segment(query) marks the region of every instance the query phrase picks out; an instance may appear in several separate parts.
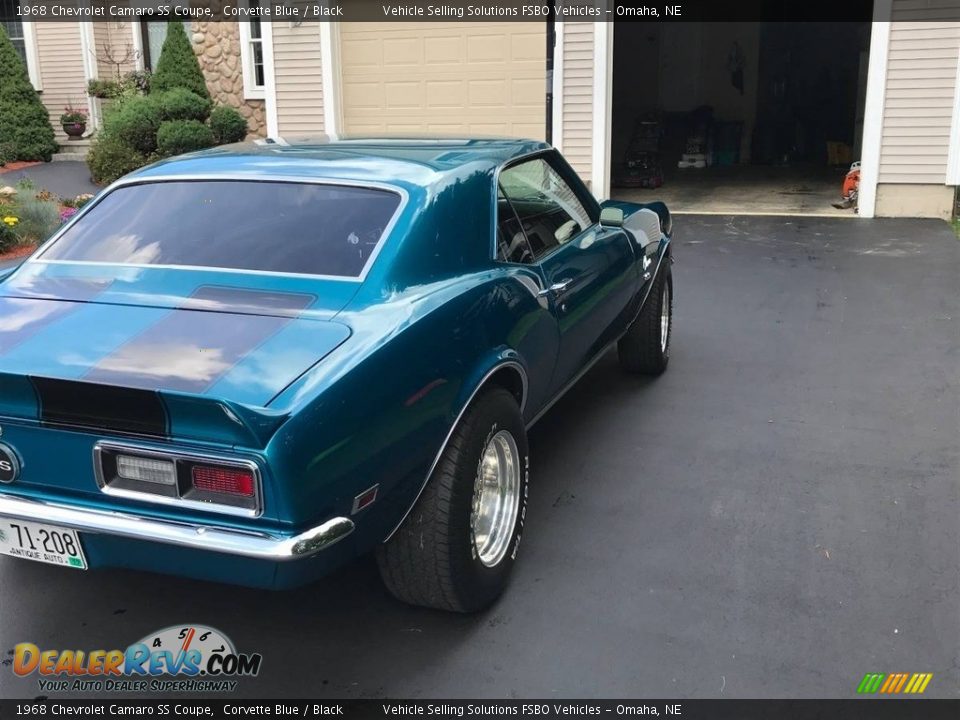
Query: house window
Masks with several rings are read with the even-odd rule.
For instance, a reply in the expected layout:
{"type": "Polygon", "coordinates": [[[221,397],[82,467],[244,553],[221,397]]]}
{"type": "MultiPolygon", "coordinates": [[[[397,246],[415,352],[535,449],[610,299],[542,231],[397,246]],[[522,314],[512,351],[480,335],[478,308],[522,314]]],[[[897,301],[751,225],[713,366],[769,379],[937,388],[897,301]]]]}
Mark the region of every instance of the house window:
{"type": "MultiPolygon", "coordinates": [[[[140,26],[142,53],[142,61],[144,69],[154,70],[159,59],[163,44],[166,38],[168,23],[163,21],[141,21],[140,26]]],[[[184,21],[184,25],[189,38],[191,30],[191,21],[184,21]]]]}
{"type": "Polygon", "coordinates": [[[17,10],[21,0],[0,0],[0,18],[6,18],[0,21],[14,48],[27,68],[29,77],[35,88],[39,89],[39,79],[35,51],[29,25],[19,20],[9,18],[16,18],[17,10]]]}
{"type": "MultiPolygon", "coordinates": [[[[254,17],[248,22],[239,23],[241,49],[241,57],[243,72],[244,92],[246,99],[261,99],[265,97],[265,70],[263,48],[263,27],[259,18],[254,17]]],[[[247,5],[252,9],[260,7],[260,0],[248,0],[247,5]]]]}

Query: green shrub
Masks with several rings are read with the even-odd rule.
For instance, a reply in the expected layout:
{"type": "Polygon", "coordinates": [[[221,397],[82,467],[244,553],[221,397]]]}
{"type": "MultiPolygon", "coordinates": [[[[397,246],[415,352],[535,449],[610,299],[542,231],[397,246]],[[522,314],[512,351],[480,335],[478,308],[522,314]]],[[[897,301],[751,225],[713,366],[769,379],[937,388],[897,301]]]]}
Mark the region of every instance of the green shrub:
{"type": "Polygon", "coordinates": [[[111,99],[121,95],[121,87],[119,83],[112,80],[92,79],[88,81],[87,90],[88,95],[94,97],[104,99],[111,99]]]}
{"type": "Polygon", "coordinates": [[[191,91],[184,88],[174,88],[155,96],[159,105],[163,120],[195,120],[203,122],[210,116],[212,103],[209,99],[202,97],[191,91]]]}
{"type": "Polygon", "coordinates": [[[137,70],[126,73],[121,80],[120,87],[124,90],[131,90],[143,94],[149,93],[151,84],[152,74],[150,70],[137,70]]]}
{"type": "Polygon", "coordinates": [[[19,239],[14,232],[13,228],[2,222],[0,222],[0,254],[3,254],[13,249],[19,243],[19,239]]]}
{"type": "Polygon", "coordinates": [[[225,144],[243,141],[248,132],[247,122],[235,108],[228,106],[217,106],[210,115],[209,122],[216,145],[225,144]]]}
{"type": "Polygon", "coordinates": [[[206,125],[196,120],[174,120],[163,122],[157,134],[157,144],[159,152],[164,155],[177,155],[214,146],[214,138],[211,129],[206,125]]]}
{"type": "Polygon", "coordinates": [[[142,96],[126,99],[108,114],[104,123],[104,130],[134,150],[145,155],[155,151],[157,146],[157,132],[163,119],[162,113],[158,101],[153,97],[142,96]]]}
{"type": "Polygon", "coordinates": [[[147,164],[148,158],[142,153],[138,152],[116,136],[103,129],[95,138],[87,155],[87,163],[94,181],[103,184],[112,182],[122,176],[147,164]]]}
{"type": "Polygon", "coordinates": [[[15,231],[16,226],[19,222],[19,217],[15,209],[11,206],[5,203],[0,203],[0,254],[6,253],[19,243],[19,239],[15,231]]]}
{"type": "Polygon", "coordinates": [[[37,243],[45,240],[60,226],[60,213],[57,201],[28,197],[22,200],[18,201],[15,213],[19,220],[13,229],[21,243],[37,243]]]}
{"type": "Polygon", "coordinates": [[[11,155],[6,160],[49,160],[58,147],[47,111],[29,80],[27,70],[4,30],[0,24],[0,138],[11,155]]]}
{"type": "Polygon", "coordinates": [[[167,24],[167,32],[156,67],[150,81],[150,93],[158,93],[177,88],[185,88],[206,99],[210,97],[199,63],[194,53],[182,23],[172,22],[167,24]]]}

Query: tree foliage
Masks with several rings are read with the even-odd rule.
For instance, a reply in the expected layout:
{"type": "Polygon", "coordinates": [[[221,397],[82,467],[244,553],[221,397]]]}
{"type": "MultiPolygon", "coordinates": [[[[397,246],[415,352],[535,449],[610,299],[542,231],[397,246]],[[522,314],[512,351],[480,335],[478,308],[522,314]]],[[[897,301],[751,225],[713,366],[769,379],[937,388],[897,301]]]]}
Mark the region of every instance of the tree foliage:
{"type": "Polygon", "coordinates": [[[184,88],[208,100],[210,96],[198,61],[194,53],[184,27],[181,22],[170,22],[167,26],[167,32],[156,67],[150,81],[150,93],[157,93],[177,88],[184,88]]]}
{"type": "Polygon", "coordinates": [[[4,148],[5,160],[49,160],[58,147],[47,111],[29,80],[27,69],[2,26],[0,24],[0,135],[4,148]]]}

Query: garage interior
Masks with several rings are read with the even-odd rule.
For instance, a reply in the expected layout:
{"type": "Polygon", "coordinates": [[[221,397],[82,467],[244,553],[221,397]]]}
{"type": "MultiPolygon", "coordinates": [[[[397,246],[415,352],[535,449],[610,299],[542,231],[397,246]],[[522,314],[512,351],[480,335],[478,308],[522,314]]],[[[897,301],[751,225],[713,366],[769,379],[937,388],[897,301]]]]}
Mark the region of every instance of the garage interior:
{"type": "Polygon", "coordinates": [[[855,209],[837,209],[844,177],[860,153],[869,56],[870,22],[775,23],[765,22],[698,23],[623,22],[614,24],[611,159],[611,194],[614,198],[644,202],[660,198],[678,212],[854,215],[855,209]]]}

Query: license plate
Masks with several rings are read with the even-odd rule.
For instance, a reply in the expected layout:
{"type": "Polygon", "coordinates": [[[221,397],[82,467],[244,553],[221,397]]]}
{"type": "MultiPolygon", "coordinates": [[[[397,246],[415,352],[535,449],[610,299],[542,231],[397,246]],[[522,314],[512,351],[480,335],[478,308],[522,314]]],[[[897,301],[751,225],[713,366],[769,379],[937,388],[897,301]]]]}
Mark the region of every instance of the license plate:
{"type": "Polygon", "coordinates": [[[73,530],[24,521],[0,518],[0,555],[4,555],[84,570],[88,568],[78,534],[73,530]]]}

